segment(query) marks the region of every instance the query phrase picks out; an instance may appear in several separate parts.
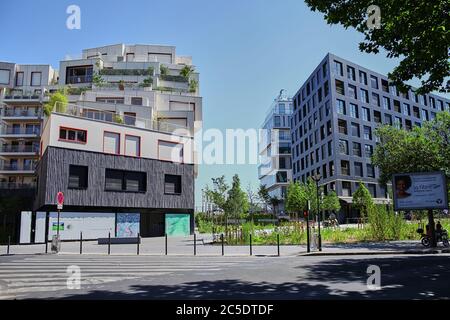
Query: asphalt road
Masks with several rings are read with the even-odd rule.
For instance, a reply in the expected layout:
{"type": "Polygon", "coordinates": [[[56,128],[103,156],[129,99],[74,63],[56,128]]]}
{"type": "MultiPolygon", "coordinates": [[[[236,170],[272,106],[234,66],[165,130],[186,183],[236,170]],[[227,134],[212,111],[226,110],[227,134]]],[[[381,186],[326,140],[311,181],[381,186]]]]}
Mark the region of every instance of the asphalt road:
{"type": "MultiPolygon", "coordinates": [[[[427,255],[388,255],[316,256],[259,257],[155,256],[132,256],[46,255],[0,256],[0,299],[187,299],[250,299],[436,299],[450,299],[450,254],[429,254],[427,255]],[[80,289],[67,289],[68,266],[79,266],[81,273],[80,289]],[[368,274],[367,269],[371,264],[380,267],[380,287],[377,291],[367,286],[368,274]]],[[[76,282],[70,282],[71,286],[76,286],[76,282]]]]}

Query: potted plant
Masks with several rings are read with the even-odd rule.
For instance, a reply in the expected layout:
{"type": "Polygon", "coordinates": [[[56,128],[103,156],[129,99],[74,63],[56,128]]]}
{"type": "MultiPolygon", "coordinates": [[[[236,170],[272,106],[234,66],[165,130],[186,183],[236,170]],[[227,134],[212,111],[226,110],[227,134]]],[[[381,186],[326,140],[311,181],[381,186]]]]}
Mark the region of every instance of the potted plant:
{"type": "Polygon", "coordinates": [[[122,92],[125,88],[125,84],[124,80],[120,80],[119,83],[119,90],[122,90],[122,92]]]}

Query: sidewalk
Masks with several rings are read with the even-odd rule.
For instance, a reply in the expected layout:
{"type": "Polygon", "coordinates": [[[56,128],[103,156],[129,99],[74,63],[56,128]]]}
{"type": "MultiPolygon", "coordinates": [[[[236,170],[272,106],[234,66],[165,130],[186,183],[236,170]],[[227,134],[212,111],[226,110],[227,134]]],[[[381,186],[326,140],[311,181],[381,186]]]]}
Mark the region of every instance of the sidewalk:
{"type": "MultiPolygon", "coordinates": [[[[450,248],[446,248],[441,245],[434,249],[424,248],[419,241],[393,241],[389,242],[366,242],[342,244],[332,244],[324,243],[322,246],[322,251],[313,251],[307,254],[306,245],[280,245],[280,256],[291,256],[358,255],[404,254],[450,253],[450,248]]],[[[168,237],[167,255],[181,255],[190,256],[194,255],[194,240],[192,236],[187,237],[168,237]]],[[[200,256],[222,256],[222,248],[221,244],[211,244],[212,239],[211,235],[197,235],[197,239],[196,254],[200,256]]],[[[156,238],[143,238],[139,248],[139,255],[165,255],[165,237],[158,237],[156,238]]],[[[33,245],[14,245],[10,246],[10,254],[32,255],[35,254],[45,254],[45,244],[37,244],[33,245]]],[[[108,255],[108,245],[98,245],[96,241],[83,241],[82,246],[82,253],[94,255],[108,255]]],[[[137,255],[137,244],[111,244],[111,255],[137,255]]],[[[224,245],[224,256],[250,256],[250,245],[224,245]]],[[[252,255],[257,256],[278,256],[278,249],[276,245],[252,245],[252,255]]],[[[80,242],[62,242],[60,254],[80,254],[80,242]]],[[[0,246],[0,255],[5,255],[7,252],[7,246],[0,246]]],[[[48,245],[48,253],[51,253],[51,242],[48,245]]]]}

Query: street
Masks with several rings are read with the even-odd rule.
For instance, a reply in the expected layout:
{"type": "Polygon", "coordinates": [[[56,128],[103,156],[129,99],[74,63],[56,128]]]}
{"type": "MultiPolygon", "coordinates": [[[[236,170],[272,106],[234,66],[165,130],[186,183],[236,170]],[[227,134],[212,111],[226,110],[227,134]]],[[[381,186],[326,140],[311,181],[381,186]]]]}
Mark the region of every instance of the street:
{"type": "Polygon", "coordinates": [[[302,256],[295,255],[276,257],[224,256],[122,256],[78,255],[20,255],[0,257],[0,299],[146,299],[347,299],[448,299],[450,295],[450,254],[435,254],[413,255],[390,254],[386,255],[302,256]],[[367,285],[368,274],[367,269],[369,265],[379,266],[381,273],[381,290],[370,290],[367,285]],[[67,289],[68,266],[79,266],[81,273],[81,289],[67,289]]]}

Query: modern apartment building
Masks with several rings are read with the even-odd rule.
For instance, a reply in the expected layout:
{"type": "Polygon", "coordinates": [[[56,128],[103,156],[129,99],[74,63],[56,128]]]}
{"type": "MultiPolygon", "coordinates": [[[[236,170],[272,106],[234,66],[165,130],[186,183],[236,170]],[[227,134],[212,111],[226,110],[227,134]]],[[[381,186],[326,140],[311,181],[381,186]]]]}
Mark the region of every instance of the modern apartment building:
{"type": "Polygon", "coordinates": [[[261,162],[258,168],[259,181],[261,185],[265,185],[268,190],[271,197],[279,200],[275,209],[279,215],[284,213],[284,200],[288,184],[292,179],[291,150],[291,138],[290,131],[291,117],[293,110],[293,100],[289,97],[281,90],[279,96],[274,100],[267,113],[262,128],[263,135],[260,140],[259,151],[261,162]]]}
{"type": "Polygon", "coordinates": [[[319,185],[324,186],[324,192],[335,190],[341,201],[342,209],[339,215],[341,221],[357,216],[357,211],[352,208],[352,193],[357,189],[359,180],[365,183],[377,203],[388,203],[387,186],[378,184],[379,170],[371,164],[370,158],[377,143],[374,131],[381,124],[389,124],[409,131],[415,126],[420,126],[424,121],[433,119],[439,111],[450,110],[450,101],[435,94],[418,95],[412,90],[406,93],[400,92],[395,86],[391,86],[387,77],[331,54],[327,54],[294,96],[294,111],[291,121],[293,168],[293,180],[305,181],[309,176],[319,173],[322,178],[319,185]]]}
{"type": "MultiPolygon", "coordinates": [[[[202,99],[199,95],[199,74],[195,71],[190,57],[177,56],[173,46],[119,44],[83,50],[81,59],[60,62],[57,84],[48,83],[42,90],[50,93],[65,88],[69,104],[57,103],[52,113],[43,117],[40,132],[36,135],[39,161],[29,173],[37,183],[34,200],[33,210],[20,213],[20,243],[44,242],[46,234],[50,240],[59,228],[62,240],[78,239],[82,230],[84,239],[94,239],[100,237],[123,237],[136,236],[138,232],[144,237],[193,232],[194,194],[194,181],[197,175],[196,157],[193,146],[194,134],[202,125],[202,99]],[[56,194],[63,191],[65,199],[58,227],[56,221],[56,194]]],[[[11,83],[17,82],[18,72],[12,72],[11,83]]],[[[2,98],[3,105],[9,99],[2,98]]],[[[42,104],[39,111],[42,118],[42,104]]]]}

